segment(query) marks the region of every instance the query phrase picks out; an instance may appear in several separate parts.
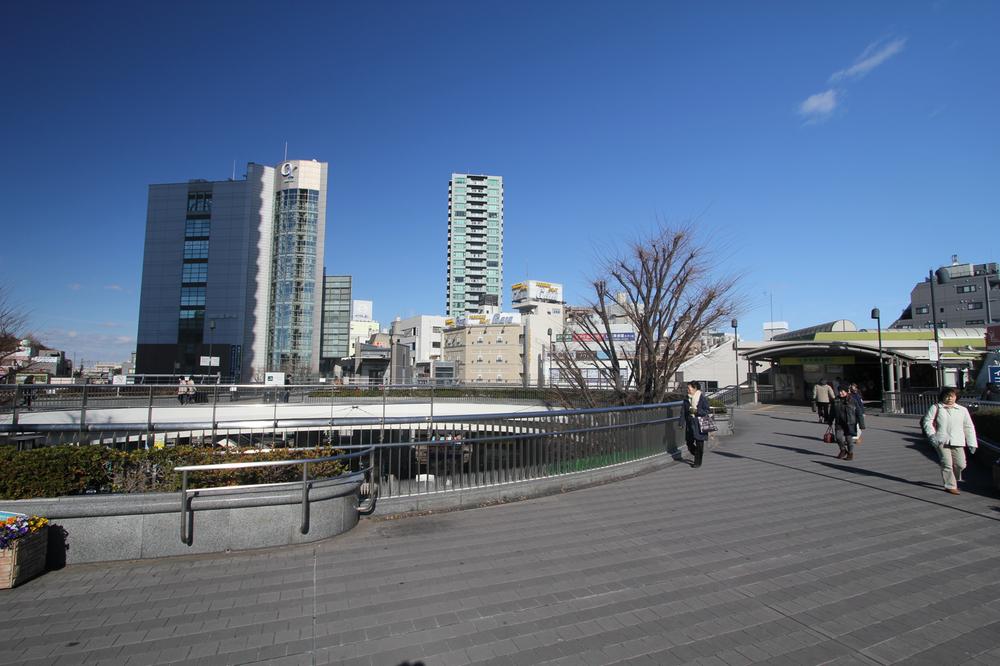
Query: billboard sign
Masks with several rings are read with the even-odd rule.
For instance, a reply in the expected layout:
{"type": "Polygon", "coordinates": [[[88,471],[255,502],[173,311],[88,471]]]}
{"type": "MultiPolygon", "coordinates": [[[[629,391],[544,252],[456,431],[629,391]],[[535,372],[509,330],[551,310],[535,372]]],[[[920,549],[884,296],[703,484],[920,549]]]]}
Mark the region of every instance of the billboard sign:
{"type": "Polygon", "coordinates": [[[563,300],[563,284],[538,281],[534,280],[528,280],[512,285],[512,302],[516,303],[518,302],[536,300],[548,301],[561,303],[563,300]]]}
{"type": "Polygon", "coordinates": [[[1000,349],[1000,325],[992,325],[987,327],[986,332],[986,349],[993,350],[1000,349]]]}
{"type": "Polygon", "coordinates": [[[1000,384],[1000,366],[991,366],[988,368],[989,374],[989,383],[996,384],[1000,384]]]}

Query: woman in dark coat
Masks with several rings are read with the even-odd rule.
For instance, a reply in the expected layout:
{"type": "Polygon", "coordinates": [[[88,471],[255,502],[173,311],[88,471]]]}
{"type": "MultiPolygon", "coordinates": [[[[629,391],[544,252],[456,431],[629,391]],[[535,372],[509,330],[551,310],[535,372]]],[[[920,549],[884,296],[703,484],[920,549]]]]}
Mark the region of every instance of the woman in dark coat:
{"type": "Polygon", "coordinates": [[[695,457],[692,467],[697,468],[701,466],[704,451],[704,447],[708,434],[701,430],[698,420],[698,416],[707,416],[711,413],[707,397],[701,391],[699,382],[693,381],[687,384],[687,396],[684,401],[685,426],[685,439],[688,450],[695,457]]]}
{"type": "Polygon", "coordinates": [[[831,406],[830,414],[827,418],[827,424],[834,424],[834,435],[840,449],[837,458],[849,461],[854,459],[854,440],[859,432],[859,428],[863,429],[865,425],[863,409],[859,406],[857,401],[850,395],[849,387],[842,385],[838,391],[838,397],[831,406]]]}

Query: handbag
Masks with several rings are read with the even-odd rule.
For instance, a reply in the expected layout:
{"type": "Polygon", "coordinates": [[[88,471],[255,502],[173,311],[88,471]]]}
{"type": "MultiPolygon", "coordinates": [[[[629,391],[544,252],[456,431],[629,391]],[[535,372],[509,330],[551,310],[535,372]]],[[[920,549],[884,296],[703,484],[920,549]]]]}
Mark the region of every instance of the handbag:
{"type": "Polygon", "coordinates": [[[711,413],[705,416],[699,416],[697,417],[699,428],[704,433],[716,432],[718,429],[716,425],[714,417],[711,413]]]}
{"type": "Polygon", "coordinates": [[[827,430],[822,437],[823,443],[833,443],[835,439],[833,431],[833,424],[829,425],[827,430]]]}

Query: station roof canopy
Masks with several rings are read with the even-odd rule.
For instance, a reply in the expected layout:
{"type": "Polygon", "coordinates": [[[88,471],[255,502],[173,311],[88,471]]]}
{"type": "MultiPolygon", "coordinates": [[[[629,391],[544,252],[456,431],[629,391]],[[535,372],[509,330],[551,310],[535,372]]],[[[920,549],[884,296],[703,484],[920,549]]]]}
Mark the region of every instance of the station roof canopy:
{"type": "MultiPolygon", "coordinates": [[[[811,339],[807,340],[774,341],[742,354],[747,359],[753,361],[774,361],[789,357],[831,357],[851,355],[869,357],[877,359],[879,355],[878,347],[855,342],[837,341],[819,341],[811,339]]],[[[886,358],[893,358],[913,362],[919,361],[918,357],[902,351],[882,347],[882,355],[886,358]]]]}

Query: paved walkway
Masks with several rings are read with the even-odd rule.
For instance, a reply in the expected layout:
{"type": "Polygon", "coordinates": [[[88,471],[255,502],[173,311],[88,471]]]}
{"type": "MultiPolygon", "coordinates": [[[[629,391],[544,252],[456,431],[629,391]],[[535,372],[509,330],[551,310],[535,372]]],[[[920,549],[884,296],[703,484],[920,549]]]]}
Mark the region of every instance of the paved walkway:
{"type": "Polygon", "coordinates": [[[322,544],[252,553],[67,567],[0,596],[0,663],[56,664],[276,663],[396,664],[421,660],[428,664],[699,664],[720,666],[750,664],[1000,664],[1000,502],[979,478],[957,498],[942,492],[936,466],[911,420],[874,418],[853,463],[834,459],[835,447],[817,440],[823,429],[805,409],[777,407],[744,414],[739,435],[722,442],[698,470],[681,465],[622,482],[551,497],[489,508],[362,524],[349,534],[322,544]]]}

